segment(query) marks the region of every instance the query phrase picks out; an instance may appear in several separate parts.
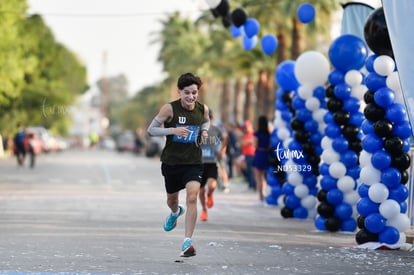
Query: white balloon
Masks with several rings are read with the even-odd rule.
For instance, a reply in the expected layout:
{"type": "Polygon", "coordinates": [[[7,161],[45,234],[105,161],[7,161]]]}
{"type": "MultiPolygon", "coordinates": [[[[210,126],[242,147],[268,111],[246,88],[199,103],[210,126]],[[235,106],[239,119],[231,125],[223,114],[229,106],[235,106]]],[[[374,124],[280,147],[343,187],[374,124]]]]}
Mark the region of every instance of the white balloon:
{"type": "Polygon", "coordinates": [[[386,225],[395,227],[399,232],[406,232],[410,227],[410,221],[407,215],[405,214],[399,213],[398,215],[391,219],[389,219],[386,221],[386,225]]]}
{"type": "Polygon", "coordinates": [[[360,85],[363,79],[362,75],[359,71],[355,70],[349,70],[345,75],[345,83],[352,87],[359,85],[360,85]]]}
{"type": "Polygon", "coordinates": [[[277,137],[281,140],[283,141],[289,138],[290,137],[290,133],[288,129],[286,128],[281,128],[277,130],[277,137]]]}
{"type": "Polygon", "coordinates": [[[400,232],[400,237],[397,243],[400,244],[405,244],[406,242],[406,234],[404,232],[400,232]]]}
{"type": "Polygon", "coordinates": [[[329,167],[329,174],[334,178],[338,179],[345,176],[347,170],[346,167],[343,163],[339,162],[333,162],[329,167]]]}
{"type": "Polygon", "coordinates": [[[401,209],[399,203],[394,200],[392,200],[388,199],[381,203],[379,207],[379,212],[383,217],[387,219],[391,219],[399,214],[401,209]]]}
{"type": "Polygon", "coordinates": [[[393,72],[387,76],[386,81],[386,86],[394,91],[402,90],[401,89],[401,85],[399,77],[399,75],[398,71],[395,71],[393,72]]]}
{"type": "Polygon", "coordinates": [[[317,201],[315,196],[311,195],[309,195],[301,199],[301,205],[306,208],[308,209],[312,209],[315,208],[316,204],[317,201]]]}
{"type": "Polygon", "coordinates": [[[288,173],[287,181],[292,185],[295,186],[301,185],[303,183],[303,179],[302,175],[297,172],[291,172],[293,173],[288,173]]]}
{"type": "Polygon", "coordinates": [[[317,98],[313,97],[309,98],[305,101],[305,107],[309,110],[313,112],[314,111],[318,110],[320,107],[320,102],[317,98]]]}
{"type": "Polygon", "coordinates": [[[212,9],[216,8],[220,3],[222,0],[204,0],[206,1],[208,6],[212,9]]]}
{"type": "Polygon", "coordinates": [[[328,110],[324,109],[320,108],[322,109],[315,110],[312,114],[313,119],[317,121],[320,125],[324,125],[325,124],[323,120],[325,115],[327,111],[328,110]]]}
{"type": "Polygon", "coordinates": [[[335,150],[331,149],[327,149],[322,152],[321,158],[323,161],[324,162],[328,164],[331,164],[340,160],[340,156],[335,150]]]}
{"type": "Polygon", "coordinates": [[[304,198],[309,195],[309,188],[304,184],[299,184],[301,185],[297,185],[294,189],[294,194],[299,198],[304,198]]]}
{"type": "Polygon", "coordinates": [[[371,164],[363,167],[360,172],[360,181],[365,184],[370,185],[374,184],[375,183],[380,182],[381,178],[381,171],[375,168],[374,168],[371,164]]]}
{"type": "Polygon", "coordinates": [[[388,189],[384,184],[380,183],[375,183],[371,185],[368,190],[368,196],[372,201],[376,203],[381,203],[388,199],[389,194],[389,190],[388,189]]]}
{"type": "Polygon", "coordinates": [[[277,200],[277,205],[283,208],[285,204],[284,203],[284,196],[279,196],[277,200]]]}
{"type": "Polygon", "coordinates": [[[315,51],[308,51],[303,53],[297,58],[295,66],[295,75],[299,83],[303,85],[308,85],[313,88],[315,87],[324,85],[328,78],[330,71],[330,64],[326,57],[322,53],[315,51]]]}
{"type": "Polygon", "coordinates": [[[395,63],[393,59],[389,56],[385,55],[380,55],[382,56],[378,56],[374,61],[373,68],[374,66],[374,71],[378,74],[382,76],[387,76],[393,72],[395,68],[395,63]]]}
{"type": "Polygon", "coordinates": [[[333,140],[330,137],[326,136],[324,136],[321,141],[321,145],[322,149],[326,150],[330,149],[334,149],[332,147],[333,140]]]}
{"type": "Polygon", "coordinates": [[[298,92],[299,97],[303,99],[304,100],[306,100],[313,97],[313,88],[308,85],[307,86],[305,82],[305,84],[299,87],[297,92],[298,92]]]}
{"type": "Polygon", "coordinates": [[[339,178],[337,182],[338,189],[342,191],[344,193],[350,192],[350,191],[354,190],[355,184],[355,182],[353,178],[349,176],[344,176],[340,178],[339,178]]]}
{"type": "Polygon", "coordinates": [[[360,100],[361,102],[364,98],[364,95],[368,89],[365,85],[357,85],[353,87],[352,86],[351,92],[351,96],[356,98],[360,100]]]}
{"type": "MultiPolygon", "coordinates": [[[[356,207],[356,205],[360,198],[360,196],[358,192],[354,190],[355,191],[347,192],[349,193],[344,193],[344,198],[343,200],[351,205],[356,207]]],[[[355,210],[354,208],[354,212],[358,212],[355,210]]]]}
{"type": "Polygon", "coordinates": [[[370,165],[371,165],[371,162],[372,154],[364,150],[362,150],[359,157],[360,166],[363,167],[370,165]]]}

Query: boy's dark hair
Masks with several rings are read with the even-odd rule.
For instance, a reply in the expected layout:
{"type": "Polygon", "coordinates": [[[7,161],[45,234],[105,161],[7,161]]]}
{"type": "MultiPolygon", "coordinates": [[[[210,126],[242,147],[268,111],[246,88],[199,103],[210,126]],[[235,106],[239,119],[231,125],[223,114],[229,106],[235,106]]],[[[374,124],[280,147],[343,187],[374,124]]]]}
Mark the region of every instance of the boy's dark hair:
{"type": "Polygon", "coordinates": [[[202,82],[200,78],[191,73],[184,73],[178,78],[177,85],[180,90],[184,88],[193,84],[196,84],[198,89],[199,88],[202,86],[202,82]]]}

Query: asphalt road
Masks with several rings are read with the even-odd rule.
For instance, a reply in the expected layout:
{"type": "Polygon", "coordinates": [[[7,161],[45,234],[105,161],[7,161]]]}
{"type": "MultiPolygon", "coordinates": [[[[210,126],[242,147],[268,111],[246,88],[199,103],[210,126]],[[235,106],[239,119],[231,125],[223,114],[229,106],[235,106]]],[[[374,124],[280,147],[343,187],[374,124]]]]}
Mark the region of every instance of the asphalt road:
{"type": "MultiPolygon", "coordinates": [[[[370,250],[358,248],[353,234],[317,232],[311,220],[282,219],[279,208],[261,208],[254,205],[257,195],[247,190],[247,184],[240,182],[230,184],[230,193],[215,192],[215,206],[209,211],[209,222],[198,222],[193,240],[198,255],[191,258],[180,258],[179,253],[184,234],[182,217],[175,231],[165,233],[161,227],[168,212],[159,160],[107,151],[69,151],[61,153],[39,156],[36,168],[17,168],[14,158],[0,159],[0,274],[40,274],[260,274],[412,274],[414,267],[414,252],[399,251],[370,250]]],[[[184,192],[180,199],[184,202],[184,192]]]]}

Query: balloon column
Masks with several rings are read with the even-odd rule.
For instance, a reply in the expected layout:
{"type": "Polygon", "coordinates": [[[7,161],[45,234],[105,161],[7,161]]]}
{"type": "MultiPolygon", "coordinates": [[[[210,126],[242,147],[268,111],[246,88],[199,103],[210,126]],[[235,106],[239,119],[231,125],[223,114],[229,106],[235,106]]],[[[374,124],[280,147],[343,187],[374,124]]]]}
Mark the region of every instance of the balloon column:
{"type": "Polygon", "coordinates": [[[304,53],[298,57],[295,67],[295,75],[301,86],[297,89],[297,95],[293,97],[292,106],[296,111],[294,119],[291,122],[291,127],[293,131],[293,139],[289,142],[287,150],[282,152],[289,160],[285,163],[283,168],[287,174],[287,181],[284,187],[285,195],[284,202],[285,206],[281,209],[281,215],[286,218],[292,217],[302,219],[316,216],[315,210],[317,189],[317,177],[319,174],[319,169],[320,155],[322,151],[320,144],[322,137],[321,131],[323,128],[323,117],[325,113],[325,98],[323,85],[327,80],[329,72],[329,62],[322,54],[314,51],[310,51],[304,53]]]}
{"type": "Polygon", "coordinates": [[[283,205],[283,201],[279,201],[283,192],[282,188],[286,180],[286,174],[283,170],[283,167],[287,160],[279,152],[285,150],[284,142],[291,140],[291,132],[290,123],[295,113],[295,111],[292,106],[292,99],[295,94],[299,84],[294,74],[295,61],[288,60],[279,64],[275,73],[275,79],[280,88],[276,94],[275,112],[274,129],[271,135],[271,143],[273,159],[274,160],[267,175],[267,183],[271,190],[270,194],[267,196],[266,201],[268,205],[283,205]]]}
{"type": "Polygon", "coordinates": [[[357,181],[360,172],[358,159],[361,149],[361,139],[360,126],[364,117],[360,109],[360,103],[366,90],[366,86],[362,85],[363,76],[359,70],[362,68],[368,55],[368,50],[364,41],[353,35],[342,35],[331,43],[329,51],[329,57],[335,69],[331,71],[329,78],[330,86],[326,89],[327,105],[328,111],[325,115],[324,120],[326,124],[325,135],[321,142],[323,150],[320,171],[322,178],[320,182],[321,188],[318,193],[319,203],[317,209],[318,215],[315,220],[316,228],[323,231],[336,231],[340,230],[353,232],[356,228],[356,213],[355,206],[359,198],[357,191],[357,181]]]}
{"type": "Polygon", "coordinates": [[[406,213],[407,207],[408,190],[405,185],[409,179],[408,170],[411,160],[408,153],[411,130],[404,103],[398,75],[390,46],[388,34],[386,30],[385,18],[382,8],[373,12],[367,20],[364,31],[365,40],[370,48],[375,54],[370,56],[365,64],[369,73],[366,78],[366,84],[369,90],[365,93],[364,98],[367,105],[364,110],[365,119],[361,128],[365,135],[362,141],[363,150],[360,157],[361,167],[360,179],[362,183],[358,190],[361,198],[357,205],[359,230],[356,235],[357,244],[372,242],[383,244],[387,246],[398,246],[405,243],[405,233],[409,228],[410,222],[406,213]],[[381,40],[381,45],[374,42],[381,40]]]}

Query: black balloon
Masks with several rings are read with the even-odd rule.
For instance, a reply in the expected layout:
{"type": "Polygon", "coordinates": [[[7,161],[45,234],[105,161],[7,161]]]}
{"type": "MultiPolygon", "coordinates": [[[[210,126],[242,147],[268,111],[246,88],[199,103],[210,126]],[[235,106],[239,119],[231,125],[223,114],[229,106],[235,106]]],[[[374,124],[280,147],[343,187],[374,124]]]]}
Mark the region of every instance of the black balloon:
{"type": "Polygon", "coordinates": [[[240,7],[241,8],[236,8],[231,14],[231,19],[233,23],[236,27],[239,27],[243,25],[246,21],[248,17],[247,13],[244,9],[240,7]]]}
{"type": "Polygon", "coordinates": [[[211,10],[213,15],[216,17],[225,16],[230,12],[230,5],[228,0],[221,0],[221,1],[217,7],[211,10]]]}
{"type": "Polygon", "coordinates": [[[374,122],[383,119],[385,115],[386,111],[382,108],[374,103],[368,103],[364,109],[364,115],[368,120],[374,122]]]}
{"type": "Polygon", "coordinates": [[[225,28],[229,28],[230,27],[232,23],[231,18],[229,14],[228,14],[222,17],[222,23],[225,28]]]}
{"type": "Polygon", "coordinates": [[[378,242],[378,238],[379,239],[377,234],[372,233],[365,229],[361,229],[361,230],[357,232],[356,237],[356,242],[359,244],[363,244],[369,242],[378,242]]]}
{"type": "Polygon", "coordinates": [[[349,149],[357,153],[361,152],[363,148],[362,149],[361,141],[359,140],[354,140],[349,143],[349,149]]]}
{"type": "Polygon", "coordinates": [[[335,97],[332,97],[328,99],[327,104],[327,109],[332,112],[336,112],[337,111],[342,110],[343,106],[343,102],[339,99],[335,97]]]}
{"type": "Polygon", "coordinates": [[[400,155],[403,153],[404,143],[404,142],[400,137],[396,136],[392,136],[384,140],[384,149],[392,155],[400,155]]]}
{"type": "Polygon", "coordinates": [[[353,140],[357,139],[359,132],[359,128],[357,126],[350,124],[347,125],[343,127],[342,132],[343,136],[349,140],[353,140]]]}
{"type": "Polygon", "coordinates": [[[409,174],[407,170],[403,170],[405,171],[401,171],[401,183],[403,184],[407,184],[409,180],[409,174]]]}
{"type": "Polygon", "coordinates": [[[322,202],[318,205],[317,209],[317,213],[323,217],[328,218],[333,216],[335,212],[335,207],[327,202],[322,202]]]}
{"type": "Polygon", "coordinates": [[[367,19],[364,26],[364,37],[366,42],[368,46],[372,51],[378,55],[387,55],[393,58],[394,57],[391,43],[385,18],[384,9],[381,7],[372,12],[367,19]]]}
{"type": "Polygon", "coordinates": [[[364,93],[364,100],[366,104],[373,103],[375,102],[374,97],[374,92],[373,92],[369,90],[368,91],[364,93]]]}
{"type": "Polygon", "coordinates": [[[317,197],[318,201],[323,202],[327,202],[327,191],[323,189],[320,189],[317,194],[317,197]]]}
{"type": "Polygon", "coordinates": [[[328,231],[334,232],[338,231],[341,227],[341,220],[339,218],[335,217],[329,217],[331,218],[327,218],[325,222],[325,226],[328,231]]]}
{"type": "Polygon", "coordinates": [[[285,92],[281,95],[283,96],[281,97],[284,102],[287,103],[291,102],[292,100],[292,93],[290,92],[285,92]]]}
{"type": "Polygon", "coordinates": [[[349,113],[345,111],[339,110],[340,111],[336,111],[333,115],[333,118],[336,124],[340,125],[344,125],[348,124],[350,116],[349,113]]]}
{"type": "Polygon", "coordinates": [[[292,129],[293,130],[297,131],[299,130],[303,130],[304,128],[304,123],[296,118],[291,121],[290,125],[292,129]]]}
{"type": "Polygon", "coordinates": [[[293,216],[293,209],[291,209],[287,207],[283,207],[281,210],[281,213],[282,217],[287,218],[292,218],[293,216]]]}
{"type": "Polygon", "coordinates": [[[309,134],[304,130],[296,130],[294,133],[294,138],[298,141],[302,143],[306,143],[307,142],[309,138],[309,134]]]}
{"type": "Polygon", "coordinates": [[[328,86],[325,90],[325,96],[329,98],[334,97],[335,97],[334,90],[335,86],[332,85],[328,86]]]}
{"type": "Polygon", "coordinates": [[[357,224],[358,228],[363,229],[365,229],[365,217],[364,217],[360,215],[358,215],[357,220],[357,224]]]}
{"type": "Polygon", "coordinates": [[[406,153],[396,156],[393,156],[391,159],[391,166],[392,166],[400,170],[401,171],[403,171],[409,168],[411,160],[409,155],[406,153]]]}
{"type": "Polygon", "coordinates": [[[387,120],[379,120],[375,122],[373,126],[375,134],[376,134],[380,137],[390,137],[392,134],[393,126],[391,122],[387,120]]]}
{"type": "Polygon", "coordinates": [[[305,153],[310,154],[314,153],[315,147],[315,145],[311,142],[309,141],[302,144],[302,149],[305,153]]]}

